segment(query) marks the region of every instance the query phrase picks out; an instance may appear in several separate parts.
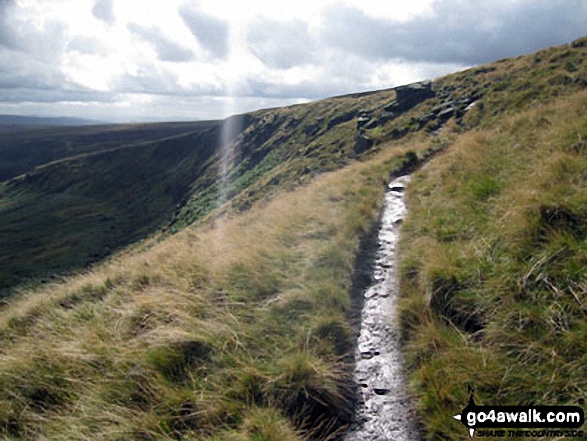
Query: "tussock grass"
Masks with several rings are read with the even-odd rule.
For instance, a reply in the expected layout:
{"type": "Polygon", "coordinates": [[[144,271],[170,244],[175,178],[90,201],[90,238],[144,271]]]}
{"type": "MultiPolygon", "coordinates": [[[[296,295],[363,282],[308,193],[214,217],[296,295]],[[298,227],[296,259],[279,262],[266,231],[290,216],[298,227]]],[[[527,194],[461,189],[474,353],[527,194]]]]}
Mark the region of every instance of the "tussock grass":
{"type": "Polygon", "coordinates": [[[462,134],[449,150],[416,174],[408,193],[409,214],[404,226],[401,244],[403,299],[401,303],[401,318],[413,386],[419,396],[419,409],[429,439],[466,439],[466,430],[452,418],[467,402],[467,383],[476,387],[477,403],[511,405],[534,403],[567,405],[574,404],[587,393],[587,384],[584,367],[587,362],[586,330],[587,296],[585,273],[587,266],[587,161],[582,145],[587,129],[587,93],[581,92],[571,97],[511,116],[504,116],[493,127],[462,134]]]}
{"type": "MultiPolygon", "coordinates": [[[[349,357],[354,342],[350,293],[354,260],[362,237],[378,219],[384,180],[406,160],[406,146],[389,146],[372,159],[317,178],[311,184],[264,201],[242,214],[211,215],[205,220],[140,252],[127,251],[112,261],[64,282],[53,284],[40,291],[23,292],[0,311],[0,433],[6,439],[85,439],[100,440],[137,439],[279,440],[324,439],[342,429],[352,416],[353,390],[349,357]]],[[[422,153],[428,146],[424,144],[411,147],[422,153]]]]}

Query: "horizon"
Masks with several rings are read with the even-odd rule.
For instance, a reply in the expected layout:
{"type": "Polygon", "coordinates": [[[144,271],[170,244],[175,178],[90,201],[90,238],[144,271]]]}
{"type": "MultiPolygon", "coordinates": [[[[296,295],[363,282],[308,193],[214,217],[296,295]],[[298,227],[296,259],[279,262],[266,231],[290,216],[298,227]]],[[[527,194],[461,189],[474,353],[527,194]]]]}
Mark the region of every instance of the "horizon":
{"type": "Polygon", "coordinates": [[[264,0],[242,4],[235,0],[149,2],[110,0],[61,0],[49,3],[38,0],[0,0],[0,59],[4,68],[0,72],[0,114],[40,117],[79,118],[111,123],[129,123],[214,120],[256,110],[304,103],[345,94],[392,88],[400,85],[439,77],[485,63],[569,42],[587,34],[587,3],[581,0],[561,1],[500,0],[491,4],[478,5],[471,0],[421,0],[409,3],[376,1],[365,5],[358,0],[325,0],[280,4],[264,0]]]}

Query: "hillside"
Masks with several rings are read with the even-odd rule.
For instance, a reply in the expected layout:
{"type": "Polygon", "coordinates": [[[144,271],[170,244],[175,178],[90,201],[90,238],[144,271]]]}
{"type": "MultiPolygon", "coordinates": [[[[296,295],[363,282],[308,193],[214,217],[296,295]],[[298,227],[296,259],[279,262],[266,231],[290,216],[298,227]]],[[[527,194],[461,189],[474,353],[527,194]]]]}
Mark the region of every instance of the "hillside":
{"type": "Polygon", "coordinates": [[[587,133],[587,93],[583,91],[574,96],[556,100],[550,104],[499,118],[492,127],[460,135],[447,152],[415,175],[408,193],[409,214],[404,226],[400,255],[402,259],[402,325],[412,379],[418,394],[422,419],[426,423],[427,439],[466,439],[466,432],[460,424],[452,419],[453,411],[468,401],[467,384],[474,385],[477,403],[503,405],[536,403],[555,405],[578,405],[585,396],[587,381],[584,367],[587,362],[587,235],[587,162],[585,137],[587,133]]]}
{"type": "MultiPolygon", "coordinates": [[[[138,134],[120,130],[97,142],[90,132],[69,151],[64,143],[74,129],[50,129],[56,146],[52,155],[21,165],[16,155],[7,170],[16,170],[0,185],[0,257],[6,300],[0,311],[0,432],[6,439],[114,439],[283,440],[324,439],[343,430],[352,421],[356,390],[350,376],[360,290],[367,277],[370,241],[377,223],[385,182],[435,156],[416,173],[408,191],[408,213],[401,242],[401,325],[410,378],[425,439],[465,440],[468,433],[451,417],[467,403],[467,384],[475,385],[479,404],[574,404],[585,395],[587,287],[585,283],[587,182],[586,137],[587,38],[564,46],[475,68],[426,83],[261,111],[148,138],[167,126],[144,126],[138,134]],[[111,253],[112,257],[76,276],[7,297],[23,279],[82,267],[111,253]],[[145,241],[124,250],[120,248],[146,237],[145,241]]],[[[32,135],[38,148],[44,137],[37,131],[19,133],[20,146],[32,135]]]]}
{"type": "Polygon", "coordinates": [[[260,111],[219,122],[173,123],[43,129],[0,134],[0,179],[11,179],[0,185],[0,281],[0,295],[7,296],[18,283],[46,280],[49,276],[79,269],[163,228],[175,232],[206,215],[215,207],[230,199],[230,207],[242,210],[284,188],[294,188],[325,172],[337,169],[377,151],[380,143],[433,133],[451,117],[464,129],[491,124],[495,118],[585,87],[583,48],[569,46],[545,50],[535,55],[506,60],[436,80],[432,83],[399,89],[398,101],[394,89],[343,96],[309,104],[260,111]]]}

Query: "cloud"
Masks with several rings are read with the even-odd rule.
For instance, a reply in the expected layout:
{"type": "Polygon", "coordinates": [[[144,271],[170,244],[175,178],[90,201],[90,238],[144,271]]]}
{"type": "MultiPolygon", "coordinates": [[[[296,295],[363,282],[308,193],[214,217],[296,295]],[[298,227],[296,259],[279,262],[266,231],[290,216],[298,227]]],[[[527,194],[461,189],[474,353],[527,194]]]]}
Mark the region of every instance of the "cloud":
{"type": "Polygon", "coordinates": [[[149,27],[144,27],[135,23],[129,23],[128,28],[130,31],[138,35],[148,42],[152,44],[157,52],[159,59],[163,61],[180,62],[190,61],[195,59],[195,55],[190,49],[183,46],[164,36],[160,29],[155,26],[149,27]]]}
{"type": "Polygon", "coordinates": [[[113,13],[113,5],[112,0],[95,0],[95,3],[92,9],[92,13],[96,18],[105,22],[109,24],[113,24],[115,20],[113,13]]]}
{"type": "Polygon", "coordinates": [[[194,84],[187,86],[180,85],[176,74],[169,70],[160,68],[155,65],[144,64],[134,73],[126,73],[115,78],[110,83],[110,90],[120,94],[141,94],[154,95],[177,96],[223,96],[225,92],[223,87],[211,84],[201,83],[194,84]]]}
{"type": "Polygon", "coordinates": [[[64,75],[55,69],[47,69],[44,63],[22,57],[12,52],[0,52],[0,95],[6,89],[33,89],[37,90],[58,88],[65,80],[64,75]]]}
{"type": "Polygon", "coordinates": [[[184,5],[179,8],[179,14],[188,28],[201,45],[206,49],[212,58],[225,59],[228,57],[229,47],[228,41],[229,37],[229,25],[227,21],[218,18],[207,14],[190,6],[184,5]]]}
{"type": "Polygon", "coordinates": [[[103,45],[97,38],[84,36],[76,36],[72,38],[67,46],[68,51],[72,51],[78,52],[82,54],[89,55],[104,55],[107,53],[106,49],[103,45]]]}
{"type": "Polygon", "coordinates": [[[14,0],[0,0],[0,45],[10,49],[15,49],[19,46],[18,41],[14,36],[14,32],[13,27],[11,24],[11,16],[15,2],[14,0]]]}
{"type": "Polygon", "coordinates": [[[22,103],[68,103],[81,102],[85,103],[108,102],[112,103],[116,101],[116,97],[111,94],[84,88],[76,87],[69,89],[64,88],[38,89],[4,89],[0,91],[0,102],[5,103],[17,104],[22,103]]]}
{"type": "Polygon", "coordinates": [[[399,58],[411,61],[441,63],[459,63],[463,65],[472,65],[534,51],[544,47],[565,43],[587,33],[587,3],[582,0],[531,0],[484,2],[469,0],[435,0],[432,5],[432,13],[420,16],[408,22],[397,22],[368,16],[363,11],[340,4],[327,10],[324,17],[325,25],[320,34],[324,44],[342,51],[357,54],[369,59],[388,59],[399,58]]]}
{"type": "Polygon", "coordinates": [[[69,81],[65,75],[57,69],[51,69],[44,63],[19,56],[13,52],[0,52],[0,102],[7,103],[22,103],[31,102],[40,103],[86,101],[98,101],[107,102],[113,100],[113,94],[93,90],[69,81]]]}
{"type": "Polygon", "coordinates": [[[60,69],[63,53],[66,42],[66,35],[67,27],[64,23],[51,18],[37,23],[28,18],[25,10],[17,5],[15,1],[0,0],[0,101],[5,103],[38,102],[60,100],[56,97],[72,90],[77,86],[69,83],[60,69]]]}
{"type": "Polygon", "coordinates": [[[260,97],[267,98],[306,99],[311,100],[357,92],[355,85],[343,81],[315,80],[305,80],[297,83],[289,84],[267,80],[263,80],[255,78],[249,78],[247,81],[248,90],[242,96],[260,97]]]}
{"type": "Polygon", "coordinates": [[[119,93],[159,94],[166,95],[173,95],[178,93],[180,89],[178,83],[178,76],[167,70],[158,70],[152,66],[150,67],[141,67],[135,74],[126,73],[114,79],[110,85],[110,89],[119,93]]]}
{"type": "Polygon", "coordinates": [[[165,119],[169,116],[199,112],[196,116],[214,118],[229,112],[241,111],[387,87],[441,75],[469,66],[568,42],[587,33],[587,0],[498,0],[482,2],[471,0],[431,0],[430,7],[415,17],[395,20],[381,10],[386,4],[345,0],[323,11],[319,17],[307,7],[299,7],[297,18],[275,15],[263,3],[247,2],[246,13],[233,22],[245,25],[247,50],[238,53],[238,66],[231,65],[230,53],[231,21],[204,7],[209,3],[175,0],[168,7],[128,0],[113,12],[113,0],[92,0],[85,6],[87,14],[67,14],[75,8],[76,0],[61,0],[57,2],[0,0],[0,100],[2,109],[44,109],[91,112],[116,113],[121,121],[133,113],[141,118],[165,119]],[[110,89],[98,92],[76,83],[74,79],[84,84],[110,89]],[[110,24],[108,36],[99,20],[110,24]],[[144,44],[154,49],[157,59],[145,49],[144,44]],[[135,17],[137,7],[141,7],[141,19],[135,17]],[[188,29],[196,40],[189,38],[188,29]],[[140,40],[140,47],[132,47],[140,40]]]}
{"type": "Polygon", "coordinates": [[[299,20],[287,22],[283,22],[267,19],[259,19],[251,28],[247,34],[247,42],[250,49],[256,57],[269,67],[280,69],[286,69],[311,63],[315,60],[315,55],[316,43],[310,34],[307,23],[299,20]]]}
{"type": "Polygon", "coordinates": [[[66,41],[66,35],[67,27],[65,23],[54,19],[50,19],[37,23],[33,21],[23,13],[23,9],[19,7],[15,0],[0,0],[0,48],[26,53],[31,57],[43,60],[49,64],[54,65],[59,64],[66,41]]]}

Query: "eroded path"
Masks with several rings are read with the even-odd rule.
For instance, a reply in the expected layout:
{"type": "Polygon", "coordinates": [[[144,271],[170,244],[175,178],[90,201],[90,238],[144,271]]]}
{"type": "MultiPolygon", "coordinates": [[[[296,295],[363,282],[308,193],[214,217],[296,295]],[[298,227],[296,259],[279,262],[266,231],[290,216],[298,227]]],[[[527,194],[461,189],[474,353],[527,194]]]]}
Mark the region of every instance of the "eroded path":
{"type": "Polygon", "coordinates": [[[355,381],[361,386],[362,401],[358,409],[357,419],[358,423],[345,438],[346,441],[416,441],[421,439],[416,427],[414,412],[406,391],[403,369],[403,359],[400,349],[396,316],[396,308],[398,297],[396,246],[398,242],[400,225],[406,213],[406,208],[403,195],[404,186],[409,182],[410,176],[403,176],[389,184],[390,191],[386,193],[381,227],[378,237],[378,247],[374,269],[373,283],[364,293],[364,303],[361,320],[361,328],[356,353],[355,381]]]}

